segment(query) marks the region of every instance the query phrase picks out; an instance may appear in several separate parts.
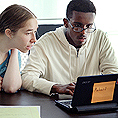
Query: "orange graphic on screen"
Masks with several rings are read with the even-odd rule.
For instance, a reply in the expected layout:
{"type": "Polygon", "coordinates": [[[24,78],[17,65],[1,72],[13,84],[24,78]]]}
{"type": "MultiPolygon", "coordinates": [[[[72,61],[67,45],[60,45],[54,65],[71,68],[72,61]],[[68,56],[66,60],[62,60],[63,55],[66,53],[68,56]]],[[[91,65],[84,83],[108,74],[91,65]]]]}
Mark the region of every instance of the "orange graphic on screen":
{"type": "Polygon", "coordinates": [[[91,103],[94,103],[108,101],[112,101],[113,99],[114,92],[115,86],[116,81],[108,81],[110,82],[106,82],[94,83],[93,87],[93,91],[92,96],[91,103]]]}

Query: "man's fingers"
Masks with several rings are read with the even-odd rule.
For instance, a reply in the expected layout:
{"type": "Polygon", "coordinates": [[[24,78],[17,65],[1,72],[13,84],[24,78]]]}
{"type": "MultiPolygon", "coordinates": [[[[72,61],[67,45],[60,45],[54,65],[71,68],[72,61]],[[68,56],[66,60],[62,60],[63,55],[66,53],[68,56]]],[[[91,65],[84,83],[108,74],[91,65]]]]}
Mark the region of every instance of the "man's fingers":
{"type": "Polygon", "coordinates": [[[72,85],[70,85],[66,87],[69,89],[74,90],[75,89],[75,85],[70,86],[72,85]]]}
{"type": "Polygon", "coordinates": [[[65,94],[72,95],[73,97],[73,93],[70,89],[66,89],[65,94]]]}
{"type": "Polygon", "coordinates": [[[75,85],[69,85],[66,89],[66,94],[69,94],[73,96],[74,91],[75,89],[75,85]]]}
{"type": "Polygon", "coordinates": [[[77,84],[74,82],[73,82],[68,85],[74,86],[77,84]]]}

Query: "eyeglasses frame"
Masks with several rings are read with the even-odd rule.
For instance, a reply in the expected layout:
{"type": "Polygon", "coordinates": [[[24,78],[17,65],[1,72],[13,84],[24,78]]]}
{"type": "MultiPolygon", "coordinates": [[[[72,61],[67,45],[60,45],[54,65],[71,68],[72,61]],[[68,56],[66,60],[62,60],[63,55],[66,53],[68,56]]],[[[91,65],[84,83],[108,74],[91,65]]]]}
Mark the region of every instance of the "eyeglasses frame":
{"type": "Polygon", "coordinates": [[[96,29],[95,23],[93,23],[95,28],[80,28],[83,30],[79,31],[74,30],[74,28],[70,22],[71,21],[67,18],[68,21],[70,25],[74,32],[78,32],[79,33],[83,31],[84,29],[86,33],[93,33],[96,29]],[[86,29],[95,29],[91,32],[87,32],[86,29]]]}

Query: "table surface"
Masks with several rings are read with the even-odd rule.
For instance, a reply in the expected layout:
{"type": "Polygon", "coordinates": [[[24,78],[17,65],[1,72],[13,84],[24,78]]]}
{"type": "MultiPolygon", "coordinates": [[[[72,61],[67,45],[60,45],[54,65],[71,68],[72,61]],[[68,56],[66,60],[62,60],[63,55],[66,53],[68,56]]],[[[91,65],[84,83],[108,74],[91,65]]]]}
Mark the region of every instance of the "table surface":
{"type": "Polygon", "coordinates": [[[37,93],[32,93],[25,90],[21,90],[16,93],[14,94],[9,94],[4,92],[0,92],[0,105],[3,106],[40,106],[41,108],[40,115],[41,113],[41,118],[79,118],[77,117],[82,118],[118,118],[118,111],[114,111],[100,112],[87,113],[79,114],[69,113],[63,110],[56,106],[54,101],[56,100],[54,99],[58,99],[58,95],[53,96],[51,97],[43,94],[37,93]]]}

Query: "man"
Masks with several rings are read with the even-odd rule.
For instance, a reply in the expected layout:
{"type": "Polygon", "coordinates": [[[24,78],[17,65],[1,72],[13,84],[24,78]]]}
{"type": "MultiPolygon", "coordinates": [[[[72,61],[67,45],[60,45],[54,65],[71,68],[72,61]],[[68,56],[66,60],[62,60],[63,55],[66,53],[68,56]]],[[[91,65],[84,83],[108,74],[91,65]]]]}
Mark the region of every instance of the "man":
{"type": "Polygon", "coordinates": [[[68,17],[63,19],[65,25],[59,28],[58,28],[54,31],[47,33],[44,35],[39,39],[31,50],[31,54],[29,55],[29,59],[27,64],[25,68],[22,73],[23,84],[23,88],[24,88],[32,92],[34,91],[36,92],[40,92],[49,95],[52,93],[57,93],[74,95],[73,94],[75,88],[75,84],[78,76],[97,75],[104,74],[117,73],[118,71],[118,63],[114,53],[114,51],[105,33],[100,30],[96,30],[96,27],[94,21],[96,14],[96,9],[94,5],[91,1],[87,0],[71,0],[67,7],[66,16],[68,17]]]}

